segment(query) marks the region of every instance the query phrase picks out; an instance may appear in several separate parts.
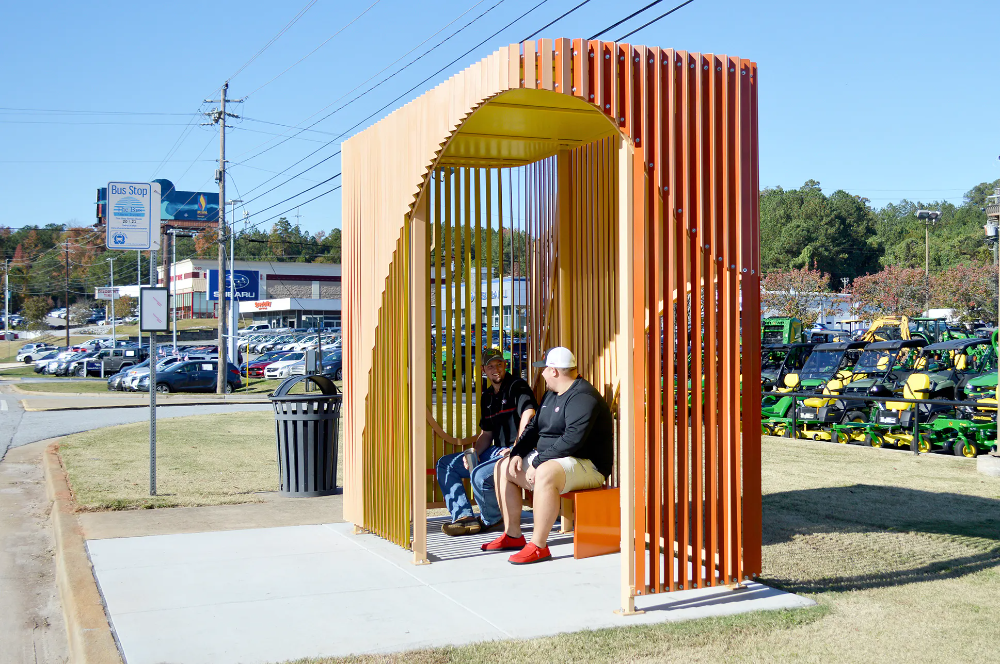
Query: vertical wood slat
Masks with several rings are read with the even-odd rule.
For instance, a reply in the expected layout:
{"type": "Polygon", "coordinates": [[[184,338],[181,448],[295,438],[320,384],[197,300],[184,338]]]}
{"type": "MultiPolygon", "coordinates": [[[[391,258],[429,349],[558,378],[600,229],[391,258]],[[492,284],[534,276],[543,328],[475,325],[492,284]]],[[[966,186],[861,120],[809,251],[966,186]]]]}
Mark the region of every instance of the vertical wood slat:
{"type": "Polygon", "coordinates": [[[465,415],[463,430],[463,437],[473,436],[473,393],[474,375],[473,364],[478,344],[479,329],[475,330],[477,337],[475,342],[472,329],[472,292],[474,283],[473,278],[471,225],[472,219],[471,168],[462,168],[463,184],[462,199],[465,205],[463,220],[463,269],[465,337],[463,362],[464,406],[465,415]]]}
{"type": "Polygon", "coordinates": [[[676,163],[677,125],[674,110],[678,107],[675,60],[677,54],[669,49],[659,64],[665,69],[664,92],[666,96],[663,103],[667,110],[661,131],[666,135],[667,147],[664,156],[665,178],[667,182],[663,221],[664,225],[664,240],[660,247],[665,256],[663,289],[664,324],[665,328],[663,356],[666,373],[663,380],[665,389],[664,458],[664,492],[666,503],[664,510],[664,535],[669,557],[667,589],[673,590],[675,586],[674,544],[677,540],[676,531],[676,479],[677,415],[676,411],[677,395],[677,367],[676,350],[679,346],[676,315],[677,295],[682,288],[678,273],[678,248],[675,210],[677,206],[678,178],[679,169],[676,163]]]}
{"type": "MultiPolygon", "coordinates": [[[[741,175],[748,179],[748,200],[744,201],[744,214],[750,215],[751,221],[748,240],[750,247],[750,280],[744,286],[744,295],[746,326],[743,333],[749,338],[760,339],[761,304],[758,297],[749,295],[760,293],[761,278],[759,186],[758,99],[758,69],[756,63],[746,61],[750,74],[748,97],[744,120],[749,137],[746,170],[741,175]]],[[[761,452],[760,431],[753,427],[744,427],[744,453],[742,458],[744,507],[742,518],[744,536],[743,557],[744,566],[743,574],[754,576],[761,574],[762,522],[761,452]]],[[[744,422],[760,420],[761,389],[759,383],[748,381],[749,392],[744,395],[744,422]]],[[[748,352],[744,357],[746,364],[745,375],[756,376],[760,371],[760,355],[748,352]]]]}
{"type": "Polygon", "coordinates": [[[710,141],[709,182],[710,235],[708,241],[707,254],[709,280],[705,287],[710,294],[709,321],[707,325],[706,344],[709,350],[709,365],[706,375],[706,394],[708,398],[708,461],[706,465],[708,518],[706,529],[706,548],[711,566],[709,573],[709,584],[714,586],[720,582],[719,511],[719,460],[721,433],[719,387],[719,368],[721,318],[719,308],[719,286],[721,282],[722,266],[719,250],[722,232],[721,197],[721,166],[719,133],[722,120],[721,103],[722,60],[718,57],[712,57],[709,64],[711,81],[710,98],[710,141]]]}
{"type": "Polygon", "coordinates": [[[663,228],[662,192],[657,183],[657,166],[660,162],[661,155],[654,127],[659,127],[663,106],[660,99],[661,89],[658,58],[658,49],[652,49],[649,54],[642,54],[640,65],[643,75],[643,141],[647,162],[643,164],[649,183],[647,193],[650,209],[651,228],[649,236],[650,264],[647,274],[648,335],[654,351],[648,365],[648,410],[649,430],[654,452],[648,462],[651,484],[649,521],[654,527],[656,536],[650,538],[651,575],[650,582],[653,592],[663,592],[665,583],[669,586],[672,573],[671,541],[663,540],[667,551],[666,561],[661,565],[662,554],[661,545],[664,515],[663,430],[663,366],[664,360],[661,311],[665,302],[662,286],[663,252],[659,250],[662,242],[663,228]]]}
{"type": "Polygon", "coordinates": [[[690,237],[692,264],[692,364],[692,430],[691,435],[693,476],[692,481],[692,513],[693,587],[698,588],[705,586],[704,565],[704,490],[703,479],[704,457],[704,387],[704,307],[703,296],[705,283],[704,274],[705,200],[704,196],[705,90],[707,67],[704,56],[692,57],[695,78],[692,82],[694,101],[691,108],[694,115],[692,126],[694,141],[691,152],[692,186],[691,219],[694,226],[689,232],[690,237]]]}

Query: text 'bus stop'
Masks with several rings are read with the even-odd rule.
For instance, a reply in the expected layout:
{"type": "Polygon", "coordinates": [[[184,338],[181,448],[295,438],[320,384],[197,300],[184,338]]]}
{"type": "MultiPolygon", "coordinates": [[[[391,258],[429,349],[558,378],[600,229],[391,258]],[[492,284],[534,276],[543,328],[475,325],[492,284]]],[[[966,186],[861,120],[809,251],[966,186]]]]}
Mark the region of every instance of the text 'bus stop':
{"type": "MultiPolygon", "coordinates": [[[[442,503],[433,475],[435,458],[457,450],[448,442],[475,435],[481,349],[500,344],[534,361],[550,346],[568,346],[576,354],[581,374],[602,392],[616,418],[616,468],[610,482],[621,489],[622,610],[632,611],[636,595],[735,583],[760,574],[761,558],[760,414],[759,355],[741,352],[741,339],[760,339],[756,64],[745,59],[599,41],[541,39],[500,49],[343,143],[345,495],[344,518],[427,559],[426,510],[442,503]]],[[[544,386],[526,362],[518,366],[539,395],[544,386]]]]}

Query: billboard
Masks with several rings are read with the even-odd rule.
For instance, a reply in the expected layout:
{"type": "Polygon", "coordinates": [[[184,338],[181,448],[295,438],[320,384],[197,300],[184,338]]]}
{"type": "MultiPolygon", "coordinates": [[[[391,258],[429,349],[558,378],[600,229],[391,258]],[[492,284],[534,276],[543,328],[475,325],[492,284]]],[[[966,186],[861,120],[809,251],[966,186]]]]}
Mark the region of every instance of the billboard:
{"type": "MultiPolygon", "coordinates": [[[[162,222],[179,221],[192,221],[217,222],[219,215],[219,193],[178,191],[170,181],[165,179],[158,179],[151,181],[161,185],[161,218],[162,222]]],[[[108,209],[107,204],[107,187],[98,188],[97,199],[97,217],[106,221],[108,209]]]]}
{"type": "MultiPolygon", "coordinates": [[[[235,299],[239,301],[253,301],[259,299],[259,272],[255,270],[233,270],[234,280],[235,299]]],[[[207,299],[213,301],[218,299],[219,280],[218,275],[218,270],[209,270],[207,299]]],[[[225,270],[225,296],[227,300],[230,284],[230,271],[225,270]]]]}

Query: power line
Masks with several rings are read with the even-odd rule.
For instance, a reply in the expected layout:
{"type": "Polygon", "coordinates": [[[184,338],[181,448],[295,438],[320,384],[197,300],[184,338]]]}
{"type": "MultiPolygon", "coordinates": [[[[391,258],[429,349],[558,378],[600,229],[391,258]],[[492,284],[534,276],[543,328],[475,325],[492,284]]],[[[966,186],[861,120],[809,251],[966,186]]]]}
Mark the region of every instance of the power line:
{"type": "MultiPolygon", "coordinates": [[[[377,84],[328,114],[299,131],[306,131],[320,123],[367,94],[417,62],[460,33],[483,17],[506,0],[499,0],[481,14],[434,46],[429,49],[377,84]]],[[[484,0],[478,2],[416,46],[379,71],[312,115],[313,117],[334,105],[394,65],[468,13],[484,2],[484,0]]],[[[256,158],[289,140],[285,139],[233,165],[236,166],[256,158]]],[[[283,173],[319,151],[319,149],[285,169],[283,173]]],[[[249,193],[270,181],[268,180],[247,192],[249,193]]],[[[257,146],[258,148],[272,141],[267,141],[257,146]]]]}
{"type": "Polygon", "coordinates": [[[286,32],[310,9],[316,4],[317,0],[309,0],[305,6],[273,37],[262,47],[234,73],[228,77],[227,82],[232,80],[252,63],[281,37],[286,32]]]}
{"type": "Polygon", "coordinates": [[[584,0],[584,1],[536,31],[530,35],[521,40],[522,42],[531,39],[567,16],[573,13],[588,3],[591,0],[584,0]]]}
{"type": "Polygon", "coordinates": [[[334,33],[315,48],[297,61],[266,82],[256,88],[245,96],[245,98],[249,97],[282,76],[296,66],[312,55],[334,38],[342,32],[360,19],[379,3],[382,0],[376,0],[357,16],[334,33]]]}
{"type": "Polygon", "coordinates": [[[666,17],[687,5],[692,3],[695,0],[685,0],[687,1],[680,4],[668,11],[620,37],[615,41],[620,42],[647,27],[666,17]]]}
{"type": "Polygon", "coordinates": [[[0,107],[0,111],[19,113],[44,113],[74,115],[115,115],[138,116],[186,116],[197,115],[193,113],[167,112],[147,112],[125,111],[105,111],[60,109],[21,108],[13,107],[0,107]]]}
{"type": "Polygon", "coordinates": [[[665,0],[654,0],[654,1],[613,24],[596,33],[588,39],[593,40],[597,39],[602,35],[614,28],[631,19],[654,6],[664,1],[665,0]]]}

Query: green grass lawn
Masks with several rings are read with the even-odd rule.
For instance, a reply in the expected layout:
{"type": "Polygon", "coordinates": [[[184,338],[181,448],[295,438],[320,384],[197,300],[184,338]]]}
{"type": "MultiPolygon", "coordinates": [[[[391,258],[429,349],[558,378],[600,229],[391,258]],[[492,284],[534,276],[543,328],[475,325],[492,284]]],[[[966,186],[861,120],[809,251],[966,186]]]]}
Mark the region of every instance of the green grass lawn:
{"type": "Polygon", "coordinates": [[[819,606],[807,610],[766,612],[672,624],[630,627],[626,618],[621,628],[587,631],[538,639],[499,641],[386,655],[296,660],[296,664],[401,662],[424,664],[455,662],[489,663],[590,662],[900,662],[982,662],[996,660],[996,622],[1000,613],[1000,480],[977,474],[974,461],[949,457],[914,456],[897,451],[768,438],[763,443],[764,533],[762,582],[813,598],[819,606]]]}
{"type": "Polygon", "coordinates": [[[27,364],[11,369],[7,369],[0,371],[0,377],[4,377],[8,376],[15,377],[38,377],[42,374],[34,373],[34,364],[27,364]]]}
{"type": "Polygon", "coordinates": [[[106,382],[101,380],[97,381],[63,381],[50,381],[35,383],[21,383],[17,386],[23,390],[37,392],[45,392],[69,394],[78,393],[100,393],[114,395],[114,392],[108,392],[106,382]]]}
{"type": "Polygon", "coordinates": [[[207,415],[161,420],[157,426],[157,465],[158,497],[149,497],[149,423],[128,424],[71,435],[63,439],[60,450],[77,504],[84,510],[104,510],[244,503],[257,501],[254,492],[278,490],[278,473],[275,455],[274,415],[270,412],[243,412],[231,415],[207,415]]]}

